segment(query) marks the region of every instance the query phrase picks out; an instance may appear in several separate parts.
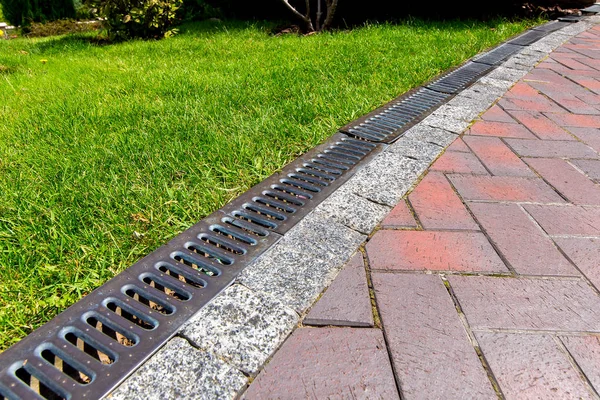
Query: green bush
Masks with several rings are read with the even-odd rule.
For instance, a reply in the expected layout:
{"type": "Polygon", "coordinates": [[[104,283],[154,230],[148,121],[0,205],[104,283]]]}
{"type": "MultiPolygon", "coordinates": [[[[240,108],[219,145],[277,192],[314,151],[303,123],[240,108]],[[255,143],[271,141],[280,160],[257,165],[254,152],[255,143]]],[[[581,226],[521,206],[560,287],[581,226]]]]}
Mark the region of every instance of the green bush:
{"type": "Polygon", "coordinates": [[[177,19],[176,12],[182,4],[182,0],[98,0],[98,6],[99,12],[101,17],[105,18],[104,22],[111,40],[124,40],[132,38],[142,38],[146,39],[167,37],[172,35],[177,31],[172,28],[177,19]]]}
{"type": "Polygon", "coordinates": [[[27,25],[33,22],[43,22],[75,17],[75,9],[73,0],[0,0],[4,16],[11,24],[19,26],[27,25]]]}

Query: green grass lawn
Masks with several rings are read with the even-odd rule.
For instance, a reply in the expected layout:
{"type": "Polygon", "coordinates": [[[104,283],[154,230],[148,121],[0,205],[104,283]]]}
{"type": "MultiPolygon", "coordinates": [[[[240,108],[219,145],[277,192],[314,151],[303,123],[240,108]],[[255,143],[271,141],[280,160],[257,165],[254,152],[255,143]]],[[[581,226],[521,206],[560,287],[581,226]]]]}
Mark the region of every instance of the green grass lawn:
{"type": "Polygon", "coordinates": [[[176,38],[159,41],[138,41],[106,46],[92,45],[84,36],[0,41],[0,302],[0,351],[18,340],[74,302],[163,243],[325,139],[339,127],[448,68],[539,21],[446,22],[430,23],[415,20],[396,25],[371,25],[353,30],[309,36],[270,36],[268,24],[206,22],[186,25],[176,38]],[[137,240],[134,231],[144,235],[137,240]]]}

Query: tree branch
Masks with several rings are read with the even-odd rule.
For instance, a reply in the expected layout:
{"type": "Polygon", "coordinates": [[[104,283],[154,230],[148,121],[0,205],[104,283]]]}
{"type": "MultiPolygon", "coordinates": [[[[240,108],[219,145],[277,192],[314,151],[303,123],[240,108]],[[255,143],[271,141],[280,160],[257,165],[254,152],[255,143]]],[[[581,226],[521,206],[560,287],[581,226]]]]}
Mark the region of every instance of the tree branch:
{"type": "Polygon", "coordinates": [[[333,18],[338,4],[338,0],[328,0],[327,3],[327,16],[322,28],[324,30],[328,29],[332,23],[333,22],[333,18]]]}
{"type": "Polygon", "coordinates": [[[289,10],[293,12],[296,16],[306,23],[308,31],[314,31],[314,30],[310,16],[309,0],[306,0],[307,6],[307,11],[306,15],[301,14],[301,13],[294,8],[289,2],[289,0],[282,0],[282,2],[286,5],[289,10]]]}

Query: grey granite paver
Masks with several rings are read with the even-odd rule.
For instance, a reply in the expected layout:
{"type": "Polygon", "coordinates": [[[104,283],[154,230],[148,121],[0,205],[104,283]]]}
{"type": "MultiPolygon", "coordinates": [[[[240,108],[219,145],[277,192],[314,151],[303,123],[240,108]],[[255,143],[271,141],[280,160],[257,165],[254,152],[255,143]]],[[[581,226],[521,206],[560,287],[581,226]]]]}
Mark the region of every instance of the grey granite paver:
{"type": "Polygon", "coordinates": [[[347,182],[348,188],[353,192],[372,201],[389,206],[395,206],[411,187],[416,179],[426,170],[430,163],[429,161],[415,160],[390,151],[385,151],[376,157],[372,162],[356,173],[354,177],[347,182]]]}
{"type": "Polygon", "coordinates": [[[392,358],[400,383],[404,399],[497,399],[496,395],[461,322],[451,299],[440,277],[436,275],[393,274],[373,273],[373,284],[392,358]]]}
{"type": "Polygon", "coordinates": [[[318,329],[302,328],[295,331],[244,394],[242,399],[399,399],[399,398],[381,330],[360,328],[322,328],[318,329]]]}
{"type": "MultiPolygon", "coordinates": [[[[458,136],[454,133],[443,129],[431,127],[423,124],[418,124],[406,131],[403,135],[403,137],[423,142],[428,142],[436,144],[439,146],[444,148],[450,145],[458,136]]],[[[394,148],[395,144],[393,144],[390,147],[394,148]]]]}
{"type": "Polygon", "coordinates": [[[600,297],[582,280],[554,280],[513,278],[448,276],[448,279],[460,303],[469,323],[473,329],[484,329],[493,328],[529,330],[600,332],[600,297]]]}
{"type": "Polygon", "coordinates": [[[321,298],[310,311],[303,321],[304,325],[313,325],[317,326],[330,325],[362,327],[373,327],[373,317],[371,301],[367,282],[362,253],[358,252],[342,270],[321,298]]]}
{"type": "Polygon", "coordinates": [[[226,363],[212,353],[195,349],[184,339],[176,337],[172,339],[156,354],[139,369],[107,398],[114,400],[137,400],[142,398],[147,400],[188,399],[215,399],[232,398],[243,389],[248,381],[244,374],[226,363]]]}
{"type": "Polygon", "coordinates": [[[335,221],[357,231],[368,235],[391,210],[391,207],[373,202],[352,192],[352,185],[344,185],[337,190],[333,194],[317,207],[316,212],[323,214],[335,221]]]}
{"type": "Polygon", "coordinates": [[[506,399],[590,399],[595,398],[589,388],[580,377],[558,345],[551,336],[541,335],[526,335],[495,333],[476,333],[479,344],[506,399]]]}
{"type": "Polygon", "coordinates": [[[197,347],[214,353],[231,364],[249,374],[254,374],[276,348],[285,340],[300,319],[296,313],[271,297],[263,294],[254,292],[238,284],[228,287],[223,294],[217,297],[186,323],[180,332],[197,347]]]}
{"type": "Polygon", "coordinates": [[[367,237],[333,220],[325,214],[313,211],[289,231],[276,245],[269,249],[241,273],[238,281],[257,292],[263,292],[276,298],[284,304],[302,314],[309,307],[323,290],[335,277],[341,268],[367,237]]]}

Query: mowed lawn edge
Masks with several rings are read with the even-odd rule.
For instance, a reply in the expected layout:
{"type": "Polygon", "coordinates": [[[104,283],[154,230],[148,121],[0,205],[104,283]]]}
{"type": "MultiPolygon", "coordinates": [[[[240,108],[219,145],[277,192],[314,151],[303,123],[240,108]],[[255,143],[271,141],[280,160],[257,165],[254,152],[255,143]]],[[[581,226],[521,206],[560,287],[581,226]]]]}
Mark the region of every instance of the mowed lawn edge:
{"type": "Polygon", "coordinates": [[[415,19],[396,24],[372,24],[350,30],[308,36],[270,35],[272,24],[229,21],[185,24],[180,35],[163,41],[137,41],[101,46],[91,43],[88,35],[0,41],[0,239],[0,351],[13,344],[77,300],[165,242],[333,134],[341,126],[474,55],[541,21],[499,19],[486,22],[470,21],[427,22],[415,19]]]}

